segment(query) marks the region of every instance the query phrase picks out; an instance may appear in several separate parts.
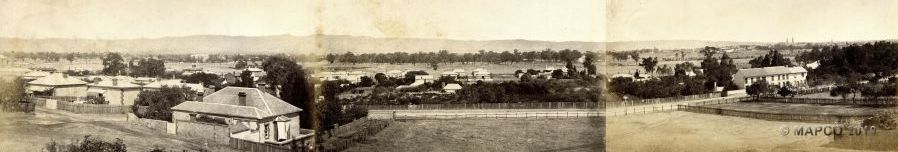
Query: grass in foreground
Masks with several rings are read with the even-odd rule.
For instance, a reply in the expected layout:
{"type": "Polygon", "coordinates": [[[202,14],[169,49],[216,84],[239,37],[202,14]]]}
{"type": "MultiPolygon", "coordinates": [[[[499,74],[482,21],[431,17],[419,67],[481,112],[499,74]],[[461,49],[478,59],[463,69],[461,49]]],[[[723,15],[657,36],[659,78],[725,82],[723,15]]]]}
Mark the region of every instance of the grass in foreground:
{"type": "Polygon", "coordinates": [[[479,119],[457,120],[421,120],[401,122],[394,122],[388,127],[368,140],[364,143],[360,143],[346,150],[349,151],[591,151],[602,151],[604,147],[602,143],[603,132],[601,128],[602,122],[597,118],[579,118],[575,119],[479,119]]]}

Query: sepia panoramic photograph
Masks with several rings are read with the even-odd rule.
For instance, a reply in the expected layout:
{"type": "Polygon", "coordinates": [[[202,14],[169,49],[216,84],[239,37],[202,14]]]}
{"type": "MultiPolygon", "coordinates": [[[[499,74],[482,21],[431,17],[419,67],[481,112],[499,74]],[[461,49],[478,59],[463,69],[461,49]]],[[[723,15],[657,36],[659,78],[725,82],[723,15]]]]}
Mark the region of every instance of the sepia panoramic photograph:
{"type": "Polygon", "coordinates": [[[898,1],[882,0],[367,0],[129,0],[0,0],[0,152],[189,152],[340,152],[478,152],[719,151],[898,151],[898,94],[898,1]]]}

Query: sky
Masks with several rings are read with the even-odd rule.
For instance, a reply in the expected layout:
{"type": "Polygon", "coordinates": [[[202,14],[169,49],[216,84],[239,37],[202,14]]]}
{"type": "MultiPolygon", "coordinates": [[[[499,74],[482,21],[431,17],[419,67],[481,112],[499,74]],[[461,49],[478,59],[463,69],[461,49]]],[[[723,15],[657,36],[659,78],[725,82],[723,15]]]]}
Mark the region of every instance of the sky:
{"type": "Polygon", "coordinates": [[[770,42],[781,42],[792,36],[796,42],[816,42],[893,39],[898,38],[898,1],[892,0],[611,0],[606,5],[608,10],[607,39],[611,41],[660,40],[712,40],[770,42]]]}
{"type": "Polygon", "coordinates": [[[279,35],[287,34],[301,36],[317,34],[383,37],[439,38],[467,40],[522,39],[559,41],[600,41],[604,39],[604,2],[594,0],[382,0],[261,0],[257,1],[233,0],[132,0],[120,1],[98,0],[0,0],[0,37],[41,38],[92,38],[96,39],[149,38],[194,35],[225,35],[246,36],[279,35]]]}
{"type": "Polygon", "coordinates": [[[35,38],[67,38],[112,39],[151,38],[196,35],[226,35],[239,36],[290,35],[302,36],[316,34],[364,36],[394,38],[431,38],[469,40],[519,39],[557,41],[634,41],[657,40],[696,40],[778,42],[792,37],[797,41],[828,41],[894,39],[898,37],[898,1],[888,0],[637,0],[253,0],[127,0],[121,1],[99,0],[0,0],[0,37],[35,38]]]}

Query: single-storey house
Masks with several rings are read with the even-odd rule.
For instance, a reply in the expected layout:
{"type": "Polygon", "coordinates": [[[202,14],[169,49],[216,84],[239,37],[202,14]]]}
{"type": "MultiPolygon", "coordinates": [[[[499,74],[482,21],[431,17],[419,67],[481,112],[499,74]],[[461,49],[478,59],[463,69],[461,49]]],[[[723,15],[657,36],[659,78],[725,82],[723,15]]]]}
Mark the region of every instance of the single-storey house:
{"type": "Polygon", "coordinates": [[[458,90],[462,89],[462,86],[458,84],[454,83],[450,83],[450,84],[445,85],[443,88],[444,91],[448,93],[454,93],[458,90]]]}
{"type": "Polygon", "coordinates": [[[55,96],[76,97],[86,97],[88,88],[87,83],[76,78],[60,73],[55,73],[50,75],[31,81],[27,83],[26,92],[34,94],[43,95],[55,96]]]}
{"type": "Polygon", "coordinates": [[[112,79],[105,79],[101,81],[93,83],[88,85],[88,90],[87,92],[89,96],[94,96],[101,97],[111,105],[133,105],[141,89],[141,86],[132,83],[127,79],[110,78],[112,79]]]}
{"type": "Polygon", "coordinates": [[[190,121],[198,121],[198,118],[203,119],[211,119],[222,120],[230,127],[230,137],[259,143],[280,144],[284,144],[299,140],[305,140],[314,135],[308,130],[300,128],[300,119],[299,115],[302,110],[272,95],[255,88],[231,87],[227,87],[204,97],[202,101],[187,101],[171,108],[173,112],[172,120],[176,123],[190,121]]]}

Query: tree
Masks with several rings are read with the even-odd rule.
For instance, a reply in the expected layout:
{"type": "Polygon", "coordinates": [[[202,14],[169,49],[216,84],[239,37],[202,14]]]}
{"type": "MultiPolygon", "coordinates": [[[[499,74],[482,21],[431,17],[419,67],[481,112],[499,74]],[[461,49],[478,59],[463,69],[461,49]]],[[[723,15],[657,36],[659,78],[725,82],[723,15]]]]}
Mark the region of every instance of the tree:
{"type": "Polygon", "coordinates": [[[778,94],[783,97],[790,97],[788,96],[794,97],[795,93],[795,92],[788,88],[784,86],[783,86],[777,91],[777,95],[778,94]]]}
{"type": "Polygon", "coordinates": [[[684,63],[677,64],[675,65],[674,70],[674,75],[677,76],[685,76],[687,72],[693,72],[696,67],[695,65],[689,62],[682,62],[684,63]]]}
{"type": "Polygon", "coordinates": [[[127,69],[127,65],[124,62],[124,58],[123,60],[122,56],[117,53],[107,53],[107,54],[102,60],[103,68],[101,72],[102,74],[106,75],[115,76],[119,75],[124,74],[127,69]]]}
{"type": "Polygon", "coordinates": [[[662,66],[656,70],[656,74],[657,73],[660,75],[666,75],[671,74],[672,69],[668,66],[666,65],[664,65],[662,66]]]}
{"type": "Polygon", "coordinates": [[[561,69],[557,69],[553,71],[552,72],[551,74],[552,78],[557,79],[562,79],[566,78],[564,77],[564,73],[561,69]]]}
{"type": "Polygon", "coordinates": [[[431,61],[429,64],[433,70],[437,70],[438,68],[438,62],[436,61],[431,61]]]}
{"type": "Polygon", "coordinates": [[[296,62],[286,58],[278,56],[279,57],[270,57],[263,62],[263,69],[267,74],[262,79],[267,82],[270,87],[276,92],[278,97],[296,107],[304,110],[300,112],[301,126],[303,128],[316,128],[314,116],[318,114],[318,110],[314,103],[313,89],[311,84],[309,84],[307,79],[308,77],[303,67],[297,64],[296,62]]]}
{"type": "Polygon", "coordinates": [[[75,59],[74,53],[68,53],[70,54],[66,54],[65,59],[69,61],[69,62],[73,62],[75,59]]]}
{"type": "Polygon", "coordinates": [[[566,64],[567,72],[567,77],[570,78],[574,79],[577,78],[578,74],[576,67],[573,64],[571,60],[568,60],[566,64]]]}
{"type": "Polygon", "coordinates": [[[405,85],[410,84],[416,81],[416,78],[414,78],[418,75],[428,75],[428,73],[424,71],[409,71],[404,75],[404,79],[403,80],[405,85]]]}
{"type": "Polygon", "coordinates": [[[374,80],[371,78],[367,76],[362,76],[361,78],[360,76],[360,81],[358,85],[361,87],[369,87],[375,84],[374,80]]]}
{"type": "Polygon", "coordinates": [[[246,70],[245,70],[241,72],[240,77],[240,81],[238,85],[240,87],[256,88],[255,87],[255,82],[250,71],[246,70]]]}
{"type": "Polygon", "coordinates": [[[834,97],[839,96],[840,96],[844,99],[842,100],[846,99],[848,94],[853,94],[854,92],[855,91],[846,86],[837,86],[831,90],[829,95],[834,97]]]}
{"type": "Polygon", "coordinates": [[[635,52],[632,52],[631,54],[630,52],[630,56],[635,62],[639,62],[640,56],[639,57],[639,53],[635,52]]]}
{"type": "Polygon", "coordinates": [[[328,63],[333,64],[336,60],[337,57],[335,56],[337,55],[331,54],[330,53],[326,55],[325,60],[329,61],[328,62],[328,63]]]}
{"type": "Polygon", "coordinates": [[[648,58],[644,58],[642,59],[642,63],[638,64],[641,66],[645,69],[647,73],[651,73],[655,71],[655,67],[657,66],[658,62],[658,61],[657,57],[653,58],[649,57],[648,58]]]}
{"type": "Polygon", "coordinates": [[[756,99],[756,100],[761,96],[770,92],[770,86],[766,80],[760,80],[762,81],[757,81],[753,83],[747,88],[746,89],[747,94],[754,96],[756,99]]]}
{"type": "Polygon", "coordinates": [[[243,60],[238,61],[235,65],[235,69],[243,69],[247,68],[247,62],[243,60]]]}
{"type": "Polygon", "coordinates": [[[595,62],[594,59],[596,56],[596,54],[592,52],[587,52],[585,56],[583,64],[587,74],[591,75],[595,75],[598,73],[597,70],[597,69],[594,63],[595,62]]]}
{"type": "Polygon", "coordinates": [[[770,67],[777,66],[791,66],[793,65],[791,60],[787,58],[786,58],[776,50],[770,50],[768,54],[761,56],[760,56],[749,61],[749,64],[751,64],[751,67],[754,68],[770,67]]]}
{"type": "Polygon", "coordinates": [[[135,101],[135,106],[132,107],[133,112],[142,118],[162,120],[172,122],[172,114],[171,107],[175,106],[185,101],[191,100],[195,100],[196,96],[196,92],[188,88],[164,86],[158,90],[141,91],[135,101]],[[138,106],[146,106],[147,108],[145,112],[141,113],[137,111],[138,106]]]}

